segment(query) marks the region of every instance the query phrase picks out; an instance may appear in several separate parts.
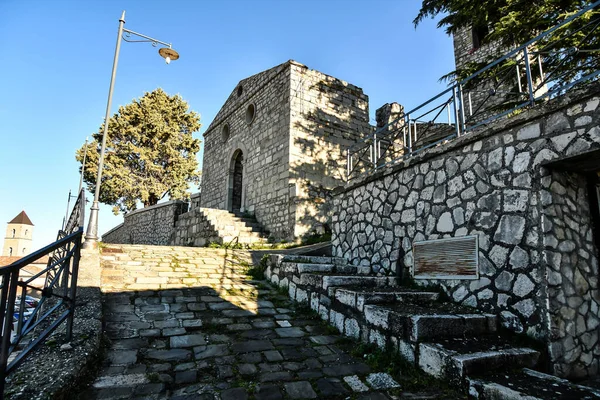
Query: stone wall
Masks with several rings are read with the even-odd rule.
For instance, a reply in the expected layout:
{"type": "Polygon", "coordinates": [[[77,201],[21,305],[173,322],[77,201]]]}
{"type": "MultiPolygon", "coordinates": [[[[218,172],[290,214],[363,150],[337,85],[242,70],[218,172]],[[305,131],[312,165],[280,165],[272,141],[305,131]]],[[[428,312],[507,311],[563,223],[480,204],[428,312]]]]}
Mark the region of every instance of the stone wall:
{"type": "Polygon", "coordinates": [[[102,235],[102,241],[106,243],[133,244],[168,245],[173,234],[177,217],[181,214],[187,211],[188,205],[186,202],[176,200],[171,201],[140,209],[131,212],[125,215],[123,223],[112,229],[102,235]]]}
{"type": "MultiPolygon", "coordinates": [[[[516,85],[516,80],[511,76],[508,80],[504,75],[498,79],[504,82],[501,86],[496,87],[496,83],[489,80],[475,87],[467,87],[463,94],[464,100],[464,113],[467,125],[473,125],[493,116],[502,111],[497,111],[486,112],[485,110],[499,105],[508,100],[514,101],[518,100],[516,96],[508,96],[498,92],[512,92],[512,84],[516,85]]],[[[479,47],[475,47],[473,41],[473,33],[471,27],[466,27],[453,34],[455,62],[456,70],[467,67],[471,63],[483,65],[490,63],[512,50],[500,46],[498,42],[487,43],[479,47]]],[[[527,99],[524,97],[520,97],[521,102],[527,99]]],[[[513,77],[516,78],[516,72],[513,77]]]]}
{"type": "Polygon", "coordinates": [[[302,65],[294,63],[291,66],[291,106],[290,147],[290,179],[292,210],[295,219],[294,236],[298,237],[331,223],[331,215],[327,202],[330,197],[329,191],[344,184],[346,179],[346,153],[348,148],[360,138],[372,131],[369,120],[368,98],[360,88],[302,65]]]}
{"type": "Polygon", "coordinates": [[[201,206],[207,208],[230,209],[229,200],[233,170],[232,160],[235,152],[241,150],[243,154],[243,177],[242,210],[254,213],[257,219],[277,238],[285,238],[292,235],[294,220],[289,208],[290,196],[288,184],[289,180],[290,70],[288,62],[243,80],[235,88],[204,135],[204,151],[201,206]],[[255,117],[249,124],[246,120],[246,112],[252,103],[255,108],[255,117]]]}
{"type": "Polygon", "coordinates": [[[561,171],[552,171],[550,175],[544,177],[542,181],[541,202],[544,207],[542,224],[543,230],[544,257],[547,264],[548,293],[550,309],[550,323],[552,347],[550,353],[556,373],[562,375],[583,376],[597,374],[600,351],[598,344],[598,327],[600,323],[598,316],[598,303],[600,299],[598,295],[598,253],[594,245],[594,237],[589,197],[586,188],[589,179],[580,174],[561,171]]]}
{"type": "MultiPolygon", "coordinates": [[[[580,306],[571,300],[571,307],[584,307],[579,310],[589,316],[591,323],[586,322],[585,333],[574,333],[572,311],[562,308],[560,292],[553,292],[552,309],[548,308],[548,283],[546,277],[548,273],[545,247],[551,234],[545,228],[542,217],[552,204],[552,196],[544,196],[542,190],[549,182],[550,170],[543,165],[551,160],[582,154],[600,148],[600,115],[598,108],[600,87],[596,86],[586,92],[575,92],[509,119],[502,120],[449,143],[438,146],[349,185],[336,197],[334,202],[333,255],[346,258],[361,271],[384,275],[409,275],[413,266],[412,242],[476,234],[479,240],[479,278],[474,280],[418,280],[422,285],[437,284],[457,303],[501,314],[505,327],[545,341],[550,345],[557,339],[561,343],[569,342],[562,353],[578,348],[579,358],[568,364],[580,363],[581,367],[574,371],[558,370],[564,375],[579,375],[597,368],[598,357],[583,350],[594,338],[585,343],[579,339],[582,334],[591,334],[598,317],[598,294],[592,274],[579,274],[587,284],[588,295],[580,291],[579,297],[585,299],[580,306]],[[550,313],[570,324],[558,337],[551,335],[549,317],[550,313]]],[[[584,253],[569,257],[571,264],[577,263],[580,270],[597,270],[597,259],[591,256],[594,245],[586,235],[586,251],[590,256],[586,261],[584,253]]],[[[560,270],[562,280],[574,280],[574,271],[560,270]]],[[[581,213],[577,223],[585,227],[591,221],[581,213]]],[[[554,353],[559,354],[562,344],[556,344],[554,353]]],[[[555,360],[567,360],[556,354],[555,360]]],[[[564,248],[572,245],[557,243],[564,248]]]]}

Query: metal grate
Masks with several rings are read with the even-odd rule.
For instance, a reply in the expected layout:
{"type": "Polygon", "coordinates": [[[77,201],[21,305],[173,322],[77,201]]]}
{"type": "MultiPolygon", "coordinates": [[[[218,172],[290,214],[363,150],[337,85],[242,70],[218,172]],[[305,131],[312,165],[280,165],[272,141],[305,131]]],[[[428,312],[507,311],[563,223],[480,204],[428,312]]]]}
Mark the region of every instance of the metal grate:
{"type": "Polygon", "coordinates": [[[415,242],[413,246],[414,265],[413,274],[415,279],[478,279],[478,236],[465,236],[461,237],[415,242]]]}

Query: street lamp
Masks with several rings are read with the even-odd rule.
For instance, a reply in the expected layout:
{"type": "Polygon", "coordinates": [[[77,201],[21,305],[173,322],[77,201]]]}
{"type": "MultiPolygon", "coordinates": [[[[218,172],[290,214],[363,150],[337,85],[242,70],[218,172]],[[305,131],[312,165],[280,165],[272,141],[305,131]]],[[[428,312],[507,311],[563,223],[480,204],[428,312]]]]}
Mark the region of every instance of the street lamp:
{"type": "Polygon", "coordinates": [[[102,138],[101,150],[99,157],[98,169],[94,199],[90,212],[90,216],[88,226],[86,232],[83,248],[93,248],[97,246],[98,236],[98,214],[99,208],[98,203],[102,174],[103,163],[110,115],[111,103],[121,43],[121,39],[130,42],[150,42],[154,47],[159,43],[167,47],[159,49],[159,53],[165,60],[168,65],[170,61],[179,59],[179,54],[172,48],[170,43],[166,43],[150,37],[124,28],[125,20],[125,11],[123,11],[119,24],[118,34],[114,58],[108,98],[102,138]],[[131,40],[132,36],[140,38],[140,40],[131,40]]]}

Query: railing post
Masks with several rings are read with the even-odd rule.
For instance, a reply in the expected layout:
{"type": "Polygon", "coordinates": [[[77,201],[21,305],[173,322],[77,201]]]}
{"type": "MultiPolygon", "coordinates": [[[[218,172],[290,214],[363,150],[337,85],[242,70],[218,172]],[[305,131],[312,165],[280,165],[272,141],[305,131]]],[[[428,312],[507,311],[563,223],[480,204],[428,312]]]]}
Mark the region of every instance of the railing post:
{"type": "Polygon", "coordinates": [[[74,240],[75,247],[72,257],[72,271],[68,298],[69,300],[69,315],[67,319],[66,334],[66,339],[69,343],[72,339],[74,315],[76,306],[77,284],[81,245],[83,233],[83,229],[81,226],[79,229],[80,234],[74,240]]]}
{"type": "Polygon", "coordinates": [[[17,335],[21,335],[24,319],[25,306],[26,294],[26,289],[25,285],[21,285],[22,287],[21,295],[21,299],[19,307],[19,317],[17,323],[17,329],[16,331],[17,335]]]}
{"type": "Polygon", "coordinates": [[[531,105],[534,105],[534,98],[533,85],[531,72],[527,47],[524,47],[523,51],[525,63],[526,73],[528,86],[529,94],[529,101],[531,105]]]}
{"type": "Polygon", "coordinates": [[[349,180],[354,168],[353,161],[353,157],[354,156],[350,155],[350,164],[351,168],[349,172],[348,180],[349,180]]]}
{"type": "Polygon", "coordinates": [[[347,180],[349,180],[351,169],[350,161],[351,159],[350,152],[350,148],[348,148],[347,151],[347,180]]]}
{"type": "Polygon", "coordinates": [[[372,160],[373,168],[376,169],[377,167],[377,135],[378,134],[374,133],[373,140],[372,149],[373,149],[372,153],[373,155],[372,160]]]}
{"type": "Polygon", "coordinates": [[[410,114],[407,115],[408,135],[407,133],[408,141],[408,146],[409,154],[412,154],[412,142],[411,123],[410,114]]]}
{"type": "Polygon", "coordinates": [[[518,91],[520,95],[522,92],[522,85],[521,80],[520,71],[518,63],[518,59],[516,57],[516,69],[517,77],[518,91]]]}
{"type": "Polygon", "coordinates": [[[469,112],[469,114],[470,118],[471,117],[473,116],[472,103],[472,98],[470,90],[468,93],[469,112]]]}
{"type": "Polygon", "coordinates": [[[458,111],[457,102],[458,104],[457,97],[456,85],[452,88],[453,94],[453,104],[454,108],[455,126],[456,133],[457,137],[460,136],[461,132],[460,120],[458,111]]]}
{"type": "Polygon", "coordinates": [[[459,93],[458,91],[459,96],[460,106],[461,127],[461,134],[465,132],[465,105],[463,96],[463,92],[462,85],[459,85],[459,93]]]}
{"type": "Polygon", "coordinates": [[[0,320],[2,324],[1,330],[0,355],[0,398],[3,398],[5,383],[7,363],[8,363],[9,352],[11,333],[13,326],[13,314],[16,297],[18,274],[19,276],[19,269],[14,269],[14,270],[3,275],[2,284],[0,306],[0,320]]]}

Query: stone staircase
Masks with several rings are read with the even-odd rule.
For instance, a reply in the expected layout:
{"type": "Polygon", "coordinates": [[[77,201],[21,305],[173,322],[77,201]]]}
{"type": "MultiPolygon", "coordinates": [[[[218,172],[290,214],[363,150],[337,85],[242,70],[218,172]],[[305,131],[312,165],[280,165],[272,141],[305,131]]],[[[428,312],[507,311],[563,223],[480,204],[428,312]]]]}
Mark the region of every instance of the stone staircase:
{"type": "Polygon", "coordinates": [[[252,218],[246,217],[240,214],[235,214],[226,210],[206,208],[196,208],[189,212],[180,215],[176,223],[175,236],[171,241],[174,245],[183,246],[194,246],[198,247],[205,246],[211,243],[224,244],[237,244],[250,245],[260,243],[266,243],[269,232],[264,229],[259,222],[252,218]]]}
{"type": "Polygon", "coordinates": [[[283,288],[287,288],[290,298],[298,302],[305,302],[323,318],[345,335],[392,349],[430,375],[447,380],[476,398],[487,399],[600,399],[600,392],[568,382],[533,370],[543,365],[540,351],[519,344],[516,338],[498,330],[498,317],[441,300],[438,292],[402,287],[396,277],[366,275],[340,258],[272,255],[266,274],[268,280],[283,288]],[[522,385],[511,387],[512,376],[521,377],[522,385]],[[528,392],[526,381],[537,381],[539,386],[528,392]],[[557,396],[557,390],[566,396],[557,396]],[[549,391],[542,388],[559,388],[549,391]]]}

